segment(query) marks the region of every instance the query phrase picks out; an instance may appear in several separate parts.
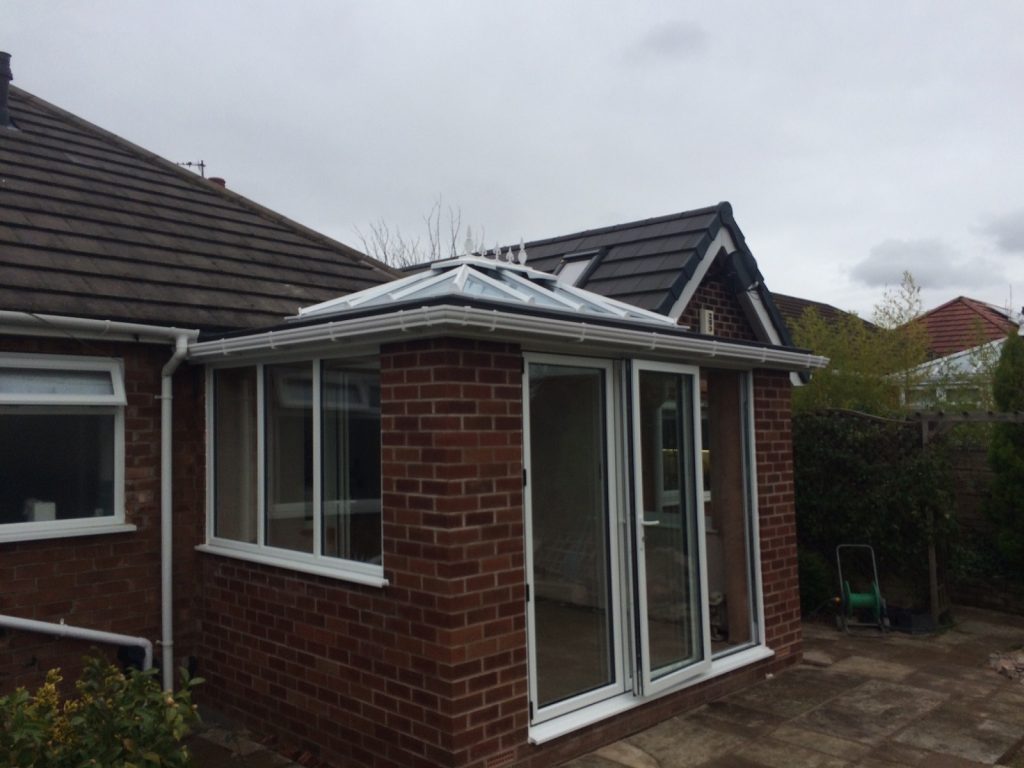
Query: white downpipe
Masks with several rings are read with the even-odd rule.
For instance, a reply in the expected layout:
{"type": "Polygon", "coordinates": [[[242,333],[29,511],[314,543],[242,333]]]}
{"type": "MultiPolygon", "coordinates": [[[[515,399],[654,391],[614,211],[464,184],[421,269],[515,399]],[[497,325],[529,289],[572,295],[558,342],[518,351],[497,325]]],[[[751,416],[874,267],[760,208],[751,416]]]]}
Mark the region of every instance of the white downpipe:
{"type": "MultiPolygon", "coordinates": [[[[33,335],[58,336],[56,330],[73,331],[96,338],[143,343],[166,343],[172,339],[175,346],[174,352],[161,371],[161,569],[161,659],[163,688],[172,691],[174,678],[172,559],[173,553],[172,494],[172,376],[188,352],[188,344],[198,338],[200,331],[117,321],[40,314],[0,309],[0,331],[33,335]]],[[[152,664],[152,645],[148,640],[66,625],[0,616],[0,625],[92,640],[147,647],[147,663],[152,664]]]]}
{"type": "Polygon", "coordinates": [[[173,484],[172,480],[173,458],[172,451],[173,407],[173,374],[187,354],[189,337],[185,333],[176,337],[174,353],[162,369],[161,390],[161,607],[161,665],[163,688],[168,691],[174,690],[173,610],[173,484]]]}
{"type": "Polygon", "coordinates": [[[56,623],[40,621],[11,616],[0,616],[0,627],[49,635],[79,639],[108,644],[141,647],[144,651],[143,669],[147,670],[152,667],[153,659],[153,644],[148,639],[68,625],[61,623],[56,623]]]}

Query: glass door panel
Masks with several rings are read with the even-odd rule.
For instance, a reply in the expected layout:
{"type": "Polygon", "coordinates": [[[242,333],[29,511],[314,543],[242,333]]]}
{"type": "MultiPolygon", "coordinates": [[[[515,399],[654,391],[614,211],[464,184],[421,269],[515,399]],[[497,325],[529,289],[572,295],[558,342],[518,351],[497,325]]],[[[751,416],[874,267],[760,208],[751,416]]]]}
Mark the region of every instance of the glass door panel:
{"type": "Polygon", "coordinates": [[[702,505],[697,485],[700,440],[693,417],[699,406],[694,372],[675,366],[635,368],[633,408],[636,498],[637,580],[641,668],[644,693],[649,694],[705,670],[709,662],[706,612],[707,598],[700,567],[704,559],[702,505]]]}
{"type": "Polygon", "coordinates": [[[528,437],[527,441],[529,560],[531,578],[530,627],[531,697],[537,708],[551,717],[624,690],[619,669],[618,610],[614,532],[609,500],[608,391],[609,367],[602,365],[590,367],[530,361],[528,368],[528,437]]]}

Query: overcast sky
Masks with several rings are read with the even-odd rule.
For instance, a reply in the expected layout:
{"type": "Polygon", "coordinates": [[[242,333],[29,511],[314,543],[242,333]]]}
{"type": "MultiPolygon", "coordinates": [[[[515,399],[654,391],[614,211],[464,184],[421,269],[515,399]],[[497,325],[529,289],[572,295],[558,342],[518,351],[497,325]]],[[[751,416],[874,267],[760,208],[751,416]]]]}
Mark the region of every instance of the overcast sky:
{"type": "Polygon", "coordinates": [[[235,191],[356,247],[372,222],[383,219],[409,236],[423,232],[422,218],[439,197],[490,243],[536,239],[729,201],[770,289],[869,313],[883,291],[909,269],[923,286],[927,308],[962,294],[1019,310],[1024,300],[1024,2],[620,2],[408,2],[141,0],[5,0],[0,10],[0,48],[13,54],[14,84],[174,161],[202,160],[235,191]]]}

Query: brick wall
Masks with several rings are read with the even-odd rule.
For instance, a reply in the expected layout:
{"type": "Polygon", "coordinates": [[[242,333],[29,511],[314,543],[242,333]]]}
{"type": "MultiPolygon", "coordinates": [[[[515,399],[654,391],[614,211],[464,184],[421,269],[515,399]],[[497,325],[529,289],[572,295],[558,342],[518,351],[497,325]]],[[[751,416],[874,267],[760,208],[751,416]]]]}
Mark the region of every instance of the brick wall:
{"type": "MultiPolygon", "coordinates": [[[[111,357],[124,359],[127,406],[125,416],[125,493],[126,521],[138,527],[134,532],[0,544],[0,613],[49,622],[64,621],[69,624],[145,637],[155,642],[160,636],[159,508],[160,502],[160,401],[160,370],[172,352],[170,346],[16,337],[0,337],[0,349],[11,352],[111,357]]],[[[0,633],[0,693],[20,685],[37,686],[48,667],[61,666],[69,677],[75,676],[80,656],[90,648],[88,644],[24,632],[8,631],[0,633]]],[[[176,505],[184,519],[197,520],[196,510],[201,506],[203,474],[191,478],[196,462],[203,462],[202,454],[182,463],[183,469],[175,488],[176,505]]],[[[202,410],[189,383],[202,371],[184,368],[176,376],[176,430],[194,430],[195,413],[202,410]]],[[[179,595],[179,627],[189,636],[189,587],[195,580],[183,578],[179,595]]],[[[190,544],[183,540],[181,547],[189,550],[197,541],[192,537],[190,544]]]]}
{"type": "Polygon", "coordinates": [[[758,369],[754,375],[755,434],[762,572],[767,643],[776,653],[776,659],[799,658],[802,646],[801,638],[792,452],[791,385],[788,373],[758,369]]]}
{"type": "Polygon", "coordinates": [[[687,326],[691,331],[698,332],[700,327],[699,314],[700,309],[710,309],[714,311],[715,335],[722,338],[755,341],[757,337],[735,295],[734,290],[729,287],[723,262],[720,258],[711,267],[681,316],[679,321],[680,325],[687,326]]]}
{"type": "Polygon", "coordinates": [[[521,356],[514,346],[451,340],[437,340],[387,346],[381,355],[382,458],[384,567],[390,586],[372,588],[204,555],[202,671],[211,701],[255,728],[333,759],[377,766],[483,766],[491,756],[525,743],[527,722],[522,500],[521,356]]]}

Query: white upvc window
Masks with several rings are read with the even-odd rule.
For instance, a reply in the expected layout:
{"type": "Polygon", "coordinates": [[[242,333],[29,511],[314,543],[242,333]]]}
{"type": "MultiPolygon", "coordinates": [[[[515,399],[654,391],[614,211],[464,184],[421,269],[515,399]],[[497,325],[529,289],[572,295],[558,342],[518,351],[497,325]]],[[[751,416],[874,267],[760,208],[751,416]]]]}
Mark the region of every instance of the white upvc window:
{"type": "Polygon", "coordinates": [[[208,412],[209,434],[207,543],[199,549],[223,555],[376,586],[386,585],[382,563],[379,372],[368,361],[302,359],[291,361],[209,369],[208,376],[208,412]]]}
{"type": "Polygon", "coordinates": [[[122,361],[110,358],[4,353],[0,359],[0,542],[84,535],[131,530],[135,527],[125,524],[124,497],[124,414],[126,402],[122,361]]]}

